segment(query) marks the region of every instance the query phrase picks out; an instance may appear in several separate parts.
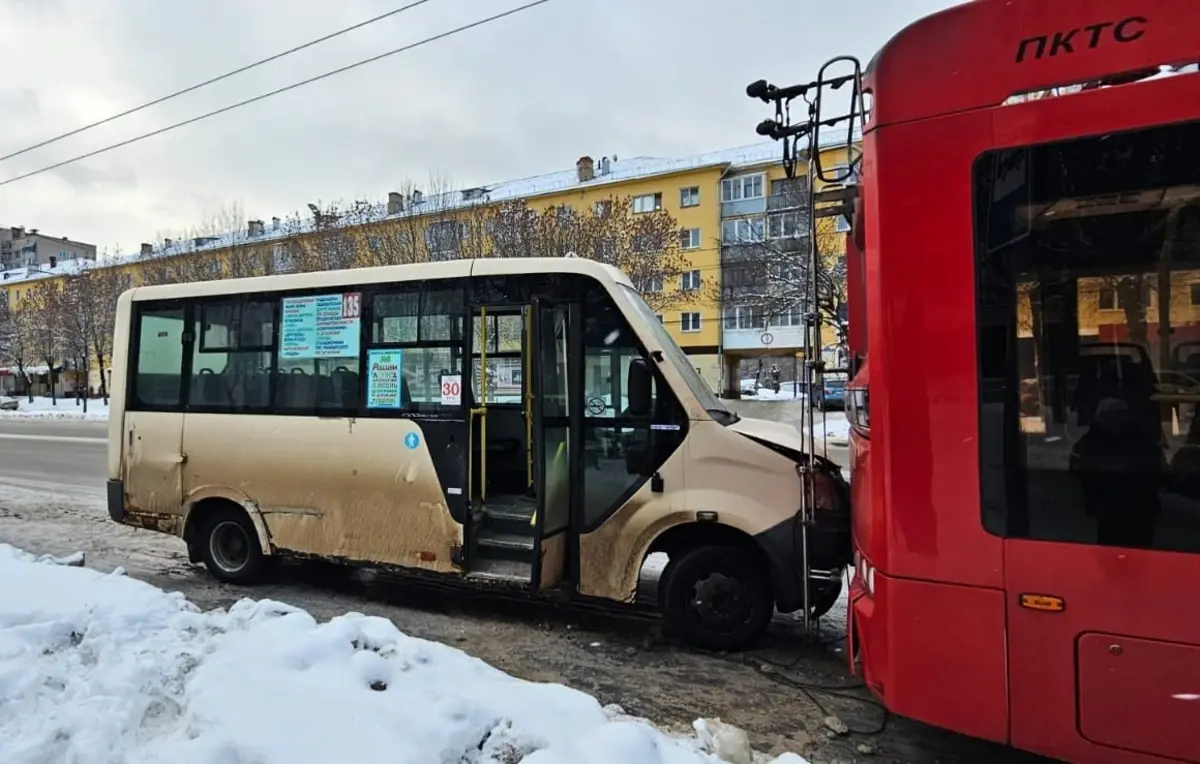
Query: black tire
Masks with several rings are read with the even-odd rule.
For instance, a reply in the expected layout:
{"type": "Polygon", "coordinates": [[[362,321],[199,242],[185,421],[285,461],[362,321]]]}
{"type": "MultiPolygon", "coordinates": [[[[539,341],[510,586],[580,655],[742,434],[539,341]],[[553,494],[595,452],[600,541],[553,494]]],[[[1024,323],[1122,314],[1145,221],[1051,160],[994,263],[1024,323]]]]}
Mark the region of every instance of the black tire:
{"type": "Polygon", "coordinates": [[[665,569],[660,587],[661,597],[660,606],[668,633],[697,647],[716,650],[739,650],[753,645],[767,628],[774,613],[774,599],[769,571],[764,561],[750,550],[735,546],[712,545],[693,548],[672,558],[665,569]]]}
{"type": "Polygon", "coordinates": [[[213,577],[225,583],[248,585],[260,582],[267,567],[267,559],[259,542],[256,529],[243,509],[228,506],[213,509],[204,522],[197,542],[203,562],[213,577]]]}

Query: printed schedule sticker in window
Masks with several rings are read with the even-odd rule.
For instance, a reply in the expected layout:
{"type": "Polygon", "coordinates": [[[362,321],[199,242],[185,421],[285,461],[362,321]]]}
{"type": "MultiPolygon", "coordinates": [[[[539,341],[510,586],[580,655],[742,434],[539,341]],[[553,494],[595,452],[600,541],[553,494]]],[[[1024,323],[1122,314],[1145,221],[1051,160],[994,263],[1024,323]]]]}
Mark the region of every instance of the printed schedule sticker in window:
{"type": "Polygon", "coordinates": [[[402,350],[368,350],[367,407],[373,409],[398,409],[403,408],[401,377],[402,350]]]}
{"type": "Polygon", "coordinates": [[[352,293],[321,295],[283,299],[281,335],[279,358],[288,360],[357,357],[359,353],[361,310],[361,293],[352,293]]]}

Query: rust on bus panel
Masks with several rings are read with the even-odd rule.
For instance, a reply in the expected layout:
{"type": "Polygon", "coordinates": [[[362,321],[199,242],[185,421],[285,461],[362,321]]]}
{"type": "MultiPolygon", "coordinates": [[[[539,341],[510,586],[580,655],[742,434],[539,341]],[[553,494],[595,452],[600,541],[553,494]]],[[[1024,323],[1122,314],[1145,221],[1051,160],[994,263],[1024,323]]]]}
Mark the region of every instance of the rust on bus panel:
{"type": "Polygon", "coordinates": [[[176,535],[181,535],[183,518],[180,514],[172,513],[146,512],[127,505],[123,520],[124,524],[134,527],[176,535]]]}
{"type": "Polygon", "coordinates": [[[452,574],[451,549],[462,544],[462,527],[450,514],[434,464],[419,427],[411,421],[390,419],[361,419],[348,428],[344,420],[300,417],[241,417],[190,415],[185,434],[185,449],[190,455],[182,473],[186,495],[224,490],[239,504],[243,497],[258,508],[274,548],[325,557],[419,568],[452,574]],[[231,438],[240,444],[236,450],[226,447],[231,438]]]}

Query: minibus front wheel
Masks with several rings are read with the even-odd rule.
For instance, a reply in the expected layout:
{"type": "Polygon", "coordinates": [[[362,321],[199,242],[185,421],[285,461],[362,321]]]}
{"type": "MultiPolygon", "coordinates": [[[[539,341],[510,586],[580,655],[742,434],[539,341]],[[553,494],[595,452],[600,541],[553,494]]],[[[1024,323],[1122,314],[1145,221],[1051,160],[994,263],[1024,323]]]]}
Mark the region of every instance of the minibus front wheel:
{"type": "Polygon", "coordinates": [[[759,552],[747,547],[721,544],[694,547],[671,558],[663,574],[660,603],[667,631],[673,636],[701,648],[717,650],[733,650],[745,648],[757,641],[769,624],[774,611],[774,597],[768,564],[759,552]]]}

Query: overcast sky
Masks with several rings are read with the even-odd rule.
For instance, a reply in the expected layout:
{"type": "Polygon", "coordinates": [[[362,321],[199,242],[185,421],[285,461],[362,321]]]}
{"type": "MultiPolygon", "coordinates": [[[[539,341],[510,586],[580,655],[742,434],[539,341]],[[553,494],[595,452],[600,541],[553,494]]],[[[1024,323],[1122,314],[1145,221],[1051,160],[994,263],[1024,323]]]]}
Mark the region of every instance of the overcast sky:
{"type": "MultiPolygon", "coordinates": [[[[461,188],[567,168],[581,155],[674,156],[755,142],[754,125],[770,113],[744,96],[745,84],[761,77],[783,85],[812,78],[824,59],[847,52],[868,60],[893,33],[920,16],[954,4],[951,0],[554,0],[543,6],[277,97],[42,175],[0,187],[0,225],[19,225],[127,251],[164,233],[184,229],[236,202],[252,217],[285,216],[310,202],[383,196],[408,180],[426,182],[432,173],[461,188]]],[[[6,154],[399,6],[394,0],[0,0],[0,47],[6,54],[0,73],[0,154],[6,154]]],[[[187,96],[0,164],[0,180],[42,167],[522,4],[523,0],[433,0],[425,5],[187,96]]]]}

